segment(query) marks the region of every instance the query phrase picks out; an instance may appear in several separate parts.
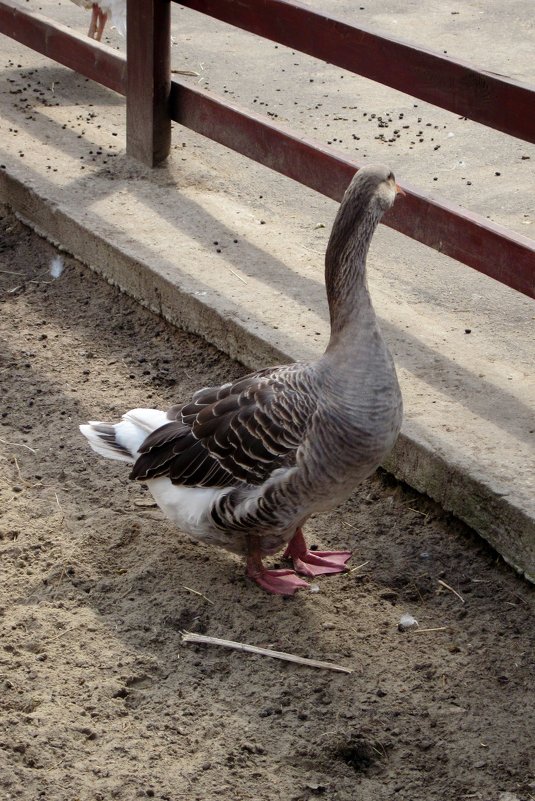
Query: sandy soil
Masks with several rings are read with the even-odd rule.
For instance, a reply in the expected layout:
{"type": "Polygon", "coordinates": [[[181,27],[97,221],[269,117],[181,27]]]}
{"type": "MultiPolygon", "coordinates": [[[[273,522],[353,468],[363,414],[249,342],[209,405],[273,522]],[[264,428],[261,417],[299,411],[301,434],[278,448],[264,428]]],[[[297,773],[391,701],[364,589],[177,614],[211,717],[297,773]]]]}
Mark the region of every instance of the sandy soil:
{"type": "Polygon", "coordinates": [[[472,533],[428,501],[380,474],[367,482],[344,507],[313,520],[308,530],[312,543],[353,549],[353,573],[318,580],[319,592],[302,592],[292,599],[272,598],[247,581],[239,559],[192,543],[163,520],[143,486],[128,482],[126,466],[97,459],[76,429],[87,418],[114,418],[133,405],[169,406],[203,385],[239,375],[244,369],[198,339],[177,331],[68,258],[58,280],[48,275],[53,249],[4,212],[0,223],[1,335],[1,461],[0,708],[0,783],[3,799],[66,801],[149,798],[196,801],[314,801],[474,799],[484,801],[534,800],[533,591],[472,533]],[[277,648],[353,667],[352,675],[330,673],[212,647],[181,644],[181,629],[277,648]],[[420,630],[401,633],[396,626],[404,611],[418,618],[420,630]]]}

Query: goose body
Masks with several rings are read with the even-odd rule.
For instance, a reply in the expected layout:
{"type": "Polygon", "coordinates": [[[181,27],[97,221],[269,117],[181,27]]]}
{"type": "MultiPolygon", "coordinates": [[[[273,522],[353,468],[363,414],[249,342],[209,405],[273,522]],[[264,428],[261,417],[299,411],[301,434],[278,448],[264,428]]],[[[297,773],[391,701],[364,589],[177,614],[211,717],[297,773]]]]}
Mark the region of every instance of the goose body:
{"type": "Polygon", "coordinates": [[[248,575],[269,592],[289,595],[307,584],[295,573],[311,576],[344,571],[351,553],[308,551],[301,529],[309,515],[330,509],[347,499],[358,483],[371,474],[393,447],[401,426],[402,402],[393,361],[379,329],[365,279],[365,263],[370,240],[382,215],[393,203],[399,189],[391,172],[382,166],[361,168],[347,190],[334,223],[326,254],[326,284],[331,320],[331,337],[325,353],[316,361],[271,367],[219,386],[198,390],[189,402],[172,407],[168,412],[151,409],[132,409],[116,424],[93,422],[79,427],[96,453],[133,464],[130,478],[146,482],[159,506],[170,520],[195,539],[246,556],[248,575]],[[286,547],[285,555],[293,561],[294,570],[266,570],[261,558],[286,547]]]}
{"type": "Polygon", "coordinates": [[[122,36],[126,36],[126,0],[98,0],[98,2],[93,2],[93,0],[71,0],[77,5],[92,12],[88,36],[98,41],[101,40],[107,19],[110,18],[113,24],[122,36]]]}

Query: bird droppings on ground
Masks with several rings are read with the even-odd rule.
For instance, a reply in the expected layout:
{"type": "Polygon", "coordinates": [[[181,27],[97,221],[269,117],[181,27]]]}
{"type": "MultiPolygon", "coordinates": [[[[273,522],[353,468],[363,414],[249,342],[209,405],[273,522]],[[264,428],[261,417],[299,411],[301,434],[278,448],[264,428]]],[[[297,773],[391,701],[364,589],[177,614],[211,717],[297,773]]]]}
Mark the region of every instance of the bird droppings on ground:
{"type": "Polygon", "coordinates": [[[161,517],[143,486],[128,482],[121,466],[94,458],[76,428],[91,413],[113,420],[129,405],[167,406],[201,386],[247,372],[201,340],[172,328],[64,254],[63,279],[50,281],[49,265],[56,252],[8,214],[0,219],[0,379],[4,399],[0,420],[0,533],[1,721],[0,756],[3,797],[28,801],[41,797],[56,801],[151,798],[186,801],[305,801],[320,796],[333,801],[441,801],[445,798],[497,801],[508,795],[527,801],[533,796],[533,705],[525,702],[532,692],[534,590],[511,572],[481,540],[429,501],[381,474],[366,482],[342,508],[310,521],[310,539],[321,547],[351,547],[357,570],[316,581],[319,591],[285,599],[265,595],[243,576],[241,561],[190,542],[161,517]],[[355,671],[350,675],[315,671],[271,659],[180,642],[184,630],[341,664],[355,671]],[[396,625],[409,608],[421,627],[400,636],[396,625]],[[464,603],[440,581],[460,593],[464,603]]]}

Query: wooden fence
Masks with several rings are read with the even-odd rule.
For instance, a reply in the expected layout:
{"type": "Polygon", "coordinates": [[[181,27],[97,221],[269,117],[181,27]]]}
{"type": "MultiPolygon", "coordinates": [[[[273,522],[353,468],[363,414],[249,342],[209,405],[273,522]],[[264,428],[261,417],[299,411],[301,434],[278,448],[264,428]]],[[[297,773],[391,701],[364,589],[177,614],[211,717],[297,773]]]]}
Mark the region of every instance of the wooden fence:
{"type": "MultiPolygon", "coordinates": [[[[170,59],[171,0],[128,0],[127,58],[39,14],[26,11],[12,0],[0,0],[0,32],[127,97],[127,153],[153,167],[167,157],[170,149],[172,120],[339,201],[359,164],[330,148],[303,138],[260,115],[241,109],[219,97],[171,78],[170,59]]],[[[535,88],[480,70],[463,62],[360,27],[356,27],[288,0],[182,0],[182,5],[313,56],[529,142],[535,142],[535,88]]],[[[408,197],[383,219],[387,225],[531,297],[535,297],[535,242],[445,200],[404,185],[408,197]]]]}

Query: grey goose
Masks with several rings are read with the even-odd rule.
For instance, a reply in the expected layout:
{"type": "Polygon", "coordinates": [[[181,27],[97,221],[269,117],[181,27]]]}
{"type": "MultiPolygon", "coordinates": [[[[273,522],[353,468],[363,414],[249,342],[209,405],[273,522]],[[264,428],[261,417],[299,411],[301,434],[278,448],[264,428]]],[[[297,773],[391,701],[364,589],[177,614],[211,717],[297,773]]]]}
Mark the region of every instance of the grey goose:
{"type": "Polygon", "coordinates": [[[332,332],[325,352],[318,360],[266,368],[220,386],[200,389],[186,403],[175,405],[168,411],[138,408],[128,411],[118,423],[91,422],[79,428],[99,455],[133,464],[129,478],[146,482],[161,511],[181,530],[207,545],[215,545],[245,557],[247,575],[271,594],[290,595],[308,584],[296,574],[310,577],[346,571],[349,551],[309,551],[301,529],[310,515],[333,508],[348,498],[358,483],[373,473],[394,445],[402,423],[402,400],[393,360],[381,334],[366,282],[366,259],[371,239],[380,219],[401,191],[390,169],[378,165],[360,169],[347,188],[332,229],[325,256],[325,280],[332,332]],[[262,559],[283,549],[294,569],[267,569],[262,559]]]}

